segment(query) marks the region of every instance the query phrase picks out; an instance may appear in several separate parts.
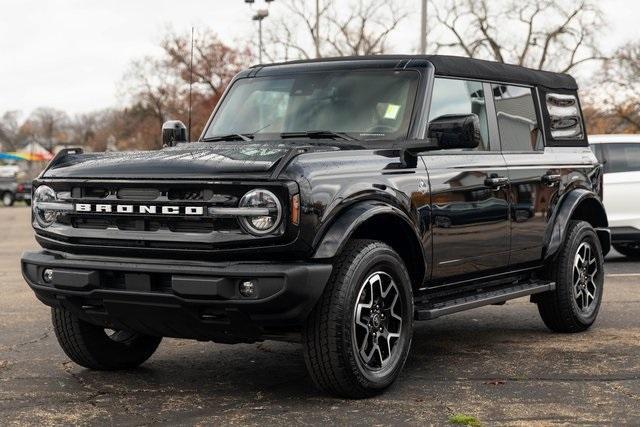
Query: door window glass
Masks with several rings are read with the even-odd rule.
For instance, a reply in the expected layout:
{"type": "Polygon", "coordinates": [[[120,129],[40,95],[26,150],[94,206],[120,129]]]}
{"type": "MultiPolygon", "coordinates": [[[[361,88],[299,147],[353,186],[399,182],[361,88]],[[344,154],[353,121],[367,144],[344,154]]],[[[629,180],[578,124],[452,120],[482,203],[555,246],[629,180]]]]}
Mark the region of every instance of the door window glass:
{"type": "Polygon", "coordinates": [[[531,88],[499,84],[492,84],[502,149],[506,151],[532,151],[543,150],[542,132],[539,126],[533,98],[533,92],[531,88]]]}
{"type": "Polygon", "coordinates": [[[485,98],[483,90],[482,83],[474,81],[459,80],[442,78],[436,78],[434,84],[429,115],[429,122],[440,117],[448,115],[457,115],[476,114],[479,119],[482,144],[473,150],[482,151],[489,151],[489,146],[488,125],[485,98]]]}
{"type": "Polygon", "coordinates": [[[640,171],[640,144],[628,143],[617,143],[615,144],[606,144],[606,161],[604,164],[604,169],[605,173],[640,171]]]}

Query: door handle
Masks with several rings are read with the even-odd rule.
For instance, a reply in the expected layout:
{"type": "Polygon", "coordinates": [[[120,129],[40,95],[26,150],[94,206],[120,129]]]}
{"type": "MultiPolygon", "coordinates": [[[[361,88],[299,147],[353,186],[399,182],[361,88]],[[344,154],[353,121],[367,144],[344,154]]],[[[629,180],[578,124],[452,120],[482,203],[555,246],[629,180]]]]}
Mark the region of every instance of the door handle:
{"type": "Polygon", "coordinates": [[[559,174],[546,174],[541,177],[541,179],[542,183],[547,185],[552,186],[556,184],[561,180],[562,176],[559,174]]]}
{"type": "Polygon", "coordinates": [[[492,188],[498,189],[503,186],[507,185],[509,183],[509,179],[506,177],[493,176],[495,177],[490,177],[485,179],[485,185],[492,188]]]}

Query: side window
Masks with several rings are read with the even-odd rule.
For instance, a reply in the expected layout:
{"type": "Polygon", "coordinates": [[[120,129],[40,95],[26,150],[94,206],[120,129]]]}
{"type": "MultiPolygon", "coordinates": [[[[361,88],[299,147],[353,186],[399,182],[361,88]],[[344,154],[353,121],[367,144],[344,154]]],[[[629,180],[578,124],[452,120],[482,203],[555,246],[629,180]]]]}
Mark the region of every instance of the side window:
{"type": "Polygon", "coordinates": [[[582,120],[576,95],[552,93],[547,93],[546,98],[546,105],[549,116],[550,128],[551,137],[556,140],[581,140],[584,136],[582,130],[582,120]]]}
{"type": "Polygon", "coordinates": [[[536,151],[544,149],[542,132],[538,124],[533,95],[533,89],[525,87],[497,84],[492,84],[498,125],[503,151],[536,151]]]}
{"type": "Polygon", "coordinates": [[[606,144],[604,148],[606,151],[606,156],[607,160],[604,166],[605,173],[640,171],[640,143],[614,143],[612,144],[606,144]]]}
{"type": "Polygon", "coordinates": [[[451,115],[475,114],[479,117],[482,145],[474,149],[478,151],[489,151],[489,138],[487,114],[485,100],[482,83],[474,81],[459,80],[442,78],[435,78],[429,115],[429,122],[440,117],[451,115]]]}

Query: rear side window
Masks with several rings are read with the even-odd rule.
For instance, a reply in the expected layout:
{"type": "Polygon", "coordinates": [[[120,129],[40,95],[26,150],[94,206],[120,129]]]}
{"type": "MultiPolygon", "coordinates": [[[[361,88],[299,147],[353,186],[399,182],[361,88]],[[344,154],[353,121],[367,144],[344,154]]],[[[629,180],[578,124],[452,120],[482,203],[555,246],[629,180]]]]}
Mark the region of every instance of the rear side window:
{"type": "Polygon", "coordinates": [[[525,87],[499,84],[492,84],[492,88],[494,97],[499,131],[503,151],[536,151],[544,149],[542,132],[539,126],[535,107],[533,89],[525,87]]]}
{"type": "Polygon", "coordinates": [[[605,173],[629,172],[634,171],[640,171],[640,144],[628,143],[617,143],[613,144],[603,144],[604,156],[606,160],[604,163],[604,169],[605,173]]]}

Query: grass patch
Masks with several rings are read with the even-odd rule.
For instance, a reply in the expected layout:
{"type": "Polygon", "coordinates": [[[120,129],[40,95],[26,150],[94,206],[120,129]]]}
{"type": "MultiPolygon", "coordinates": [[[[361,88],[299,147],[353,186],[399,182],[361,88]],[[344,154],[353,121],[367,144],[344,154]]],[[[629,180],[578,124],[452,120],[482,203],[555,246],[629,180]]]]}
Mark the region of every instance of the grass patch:
{"type": "Polygon", "coordinates": [[[449,417],[449,423],[451,424],[468,426],[475,427],[480,427],[481,425],[480,421],[475,417],[463,414],[454,414],[449,417]]]}

